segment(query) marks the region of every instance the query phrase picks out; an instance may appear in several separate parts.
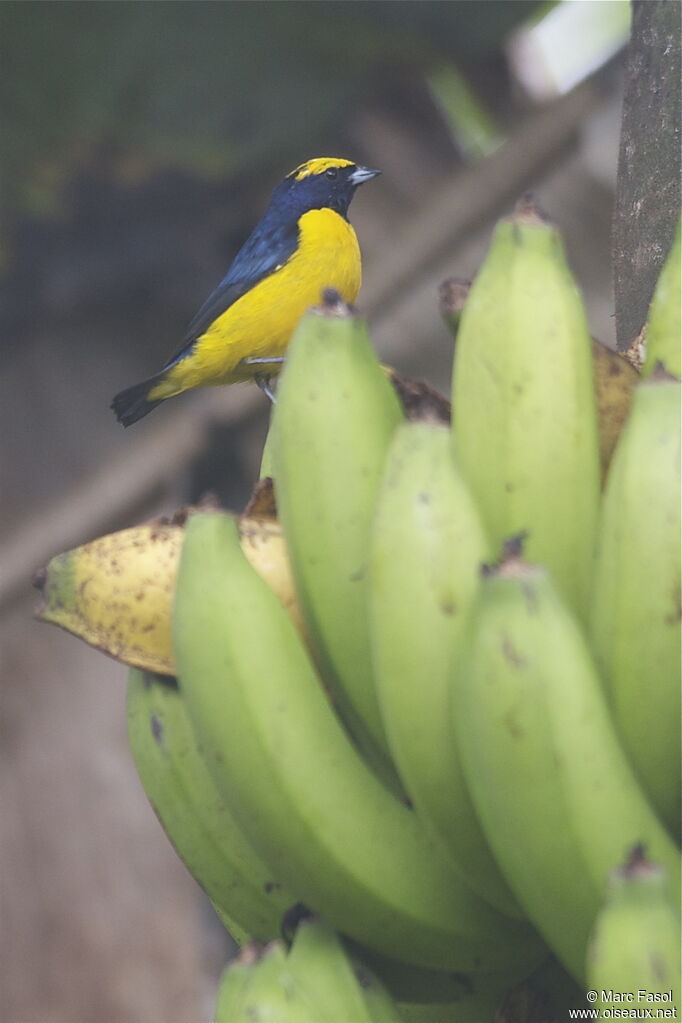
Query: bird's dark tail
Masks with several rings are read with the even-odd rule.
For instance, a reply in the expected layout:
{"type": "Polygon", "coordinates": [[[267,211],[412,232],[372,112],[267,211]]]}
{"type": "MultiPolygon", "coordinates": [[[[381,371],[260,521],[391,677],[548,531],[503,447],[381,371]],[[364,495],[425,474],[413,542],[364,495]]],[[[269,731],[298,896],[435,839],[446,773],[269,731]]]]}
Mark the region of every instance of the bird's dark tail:
{"type": "Polygon", "coordinates": [[[159,382],[159,375],[143,381],[118,393],[113,399],[111,406],[118,420],[124,427],[128,427],[152,411],[164,399],[148,400],[147,395],[154,385],[159,382]]]}

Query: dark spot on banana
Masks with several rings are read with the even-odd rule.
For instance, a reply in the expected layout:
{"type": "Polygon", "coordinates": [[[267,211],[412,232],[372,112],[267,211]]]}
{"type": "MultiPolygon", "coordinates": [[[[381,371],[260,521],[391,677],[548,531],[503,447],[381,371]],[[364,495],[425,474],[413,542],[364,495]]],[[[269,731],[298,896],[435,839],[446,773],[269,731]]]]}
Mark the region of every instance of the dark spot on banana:
{"type": "Polygon", "coordinates": [[[510,710],[504,717],[504,722],[510,734],[513,739],[521,739],[524,734],[524,729],[520,724],[513,711],[510,710]]]}
{"type": "Polygon", "coordinates": [[[525,666],[526,662],[522,655],[517,651],[508,635],[504,634],[502,642],[502,651],[506,659],[515,667],[521,667],[525,666]]]}
{"type": "Polygon", "coordinates": [[[164,732],[163,725],[160,719],[153,713],[150,719],[151,732],[155,741],[158,745],[163,745],[164,732]]]}

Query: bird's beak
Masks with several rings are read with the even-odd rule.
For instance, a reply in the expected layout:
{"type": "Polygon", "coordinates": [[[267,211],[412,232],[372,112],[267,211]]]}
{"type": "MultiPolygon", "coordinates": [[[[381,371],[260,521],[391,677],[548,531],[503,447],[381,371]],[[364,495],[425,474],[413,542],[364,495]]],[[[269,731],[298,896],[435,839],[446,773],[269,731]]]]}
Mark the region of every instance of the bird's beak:
{"type": "Polygon", "coordinates": [[[372,169],[364,166],[358,165],[349,176],[350,183],[356,186],[377,176],[382,173],[379,169],[372,169]]]}

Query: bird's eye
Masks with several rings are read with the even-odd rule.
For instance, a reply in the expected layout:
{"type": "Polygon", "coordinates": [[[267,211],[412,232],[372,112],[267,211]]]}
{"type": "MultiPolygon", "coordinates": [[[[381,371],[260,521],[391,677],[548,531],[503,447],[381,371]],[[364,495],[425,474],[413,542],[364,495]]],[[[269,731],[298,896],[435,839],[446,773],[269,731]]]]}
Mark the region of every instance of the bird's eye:
{"type": "Polygon", "coordinates": [[[335,179],[338,174],[338,169],[334,167],[329,167],[325,172],[327,178],[331,179],[335,179]]]}

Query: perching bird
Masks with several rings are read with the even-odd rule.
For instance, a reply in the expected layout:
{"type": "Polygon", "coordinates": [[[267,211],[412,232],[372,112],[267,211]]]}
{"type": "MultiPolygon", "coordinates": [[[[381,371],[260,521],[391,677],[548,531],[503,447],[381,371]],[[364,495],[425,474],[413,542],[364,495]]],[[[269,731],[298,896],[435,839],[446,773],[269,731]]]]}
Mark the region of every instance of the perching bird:
{"type": "Polygon", "coordinates": [[[111,403],[118,420],[125,426],[133,424],[166,399],[196,387],[254,380],[271,399],[270,380],[279,372],[293,330],[307,308],[319,302],[322,289],[334,287],[348,304],[355,300],[361,284],[361,258],[356,234],[346,215],[357,186],[381,173],[344,159],[318,157],[298,166],[277,186],[262,219],[237,254],[227,274],[195,315],[178,350],[157,374],[117,394],[111,403]]]}

